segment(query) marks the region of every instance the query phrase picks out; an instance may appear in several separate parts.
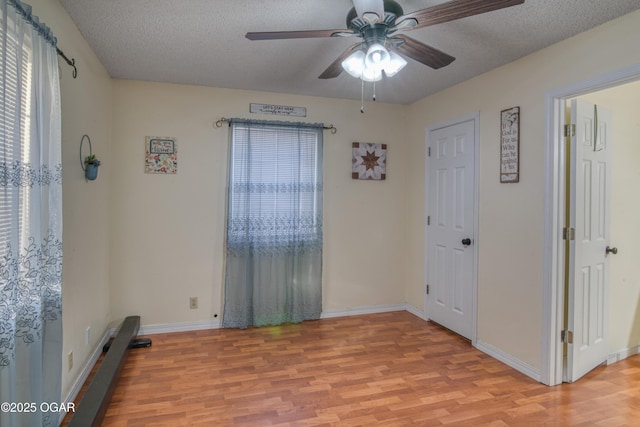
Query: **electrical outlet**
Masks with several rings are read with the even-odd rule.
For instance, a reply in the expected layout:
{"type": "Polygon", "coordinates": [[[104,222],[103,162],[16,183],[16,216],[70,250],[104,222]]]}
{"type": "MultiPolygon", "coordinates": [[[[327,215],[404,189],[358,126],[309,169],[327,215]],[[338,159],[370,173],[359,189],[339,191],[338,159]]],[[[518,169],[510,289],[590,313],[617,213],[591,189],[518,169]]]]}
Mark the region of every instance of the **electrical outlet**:
{"type": "Polygon", "coordinates": [[[68,353],[68,371],[71,371],[73,367],[73,351],[72,351],[68,353]]]}
{"type": "Polygon", "coordinates": [[[196,297],[190,297],[189,301],[189,305],[190,309],[197,309],[198,307],[198,298],[196,297]]]}

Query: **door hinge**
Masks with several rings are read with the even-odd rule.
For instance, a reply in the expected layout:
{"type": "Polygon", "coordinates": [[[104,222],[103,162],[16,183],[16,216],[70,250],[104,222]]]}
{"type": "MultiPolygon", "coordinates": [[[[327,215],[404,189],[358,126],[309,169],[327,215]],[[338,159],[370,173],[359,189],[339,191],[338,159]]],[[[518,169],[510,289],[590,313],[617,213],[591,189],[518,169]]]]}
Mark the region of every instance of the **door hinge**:
{"type": "Polygon", "coordinates": [[[576,129],[576,125],[574,124],[566,124],[564,127],[564,136],[567,137],[575,136],[576,129]]]}
{"type": "Polygon", "coordinates": [[[564,330],[562,330],[561,333],[561,342],[565,343],[566,344],[573,344],[573,335],[572,331],[564,330]]]}
{"type": "Polygon", "coordinates": [[[431,157],[431,147],[428,147],[428,151],[427,149],[428,153],[428,157],[431,157]]]}
{"type": "Polygon", "coordinates": [[[565,227],[563,230],[563,239],[566,240],[575,240],[575,229],[570,227],[565,227]]]}
{"type": "Polygon", "coordinates": [[[430,291],[430,286],[428,283],[426,286],[426,294],[429,295],[430,291]]]}
{"type": "Polygon", "coordinates": [[[427,226],[431,225],[430,224],[430,216],[428,216],[427,219],[427,226]]]}

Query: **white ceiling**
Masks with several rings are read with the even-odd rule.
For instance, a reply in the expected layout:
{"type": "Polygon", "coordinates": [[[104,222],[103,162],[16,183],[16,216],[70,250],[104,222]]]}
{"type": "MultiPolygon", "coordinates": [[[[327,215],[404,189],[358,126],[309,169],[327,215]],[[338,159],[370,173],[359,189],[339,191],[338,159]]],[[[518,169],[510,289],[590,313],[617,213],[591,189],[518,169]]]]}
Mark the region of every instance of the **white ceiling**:
{"type": "MultiPolygon", "coordinates": [[[[350,0],[60,0],[109,73],[114,78],[177,83],[360,100],[361,82],[344,72],[336,79],[322,80],[317,78],[345,49],[360,39],[340,38],[252,41],[244,37],[246,32],[346,28],[346,14],[353,5],[350,0]]],[[[399,74],[376,84],[377,100],[391,103],[410,103],[455,84],[640,8],[640,0],[527,0],[521,5],[411,31],[406,34],[458,58],[450,65],[436,71],[412,60],[399,74]]],[[[441,0],[398,0],[406,13],[445,2],[441,0]]],[[[366,93],[372,93],[371,84],[367,84],[366,93]]]]}

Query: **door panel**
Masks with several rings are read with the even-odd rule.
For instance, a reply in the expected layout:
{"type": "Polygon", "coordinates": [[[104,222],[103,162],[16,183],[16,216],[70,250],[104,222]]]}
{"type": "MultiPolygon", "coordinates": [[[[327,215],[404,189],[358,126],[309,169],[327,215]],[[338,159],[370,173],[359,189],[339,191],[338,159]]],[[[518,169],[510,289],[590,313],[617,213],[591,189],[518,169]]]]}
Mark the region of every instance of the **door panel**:
{"type": "Polygon", "coordinates": [[[467,338],[472,338],[473,318],[473,308],[474,252],[473,245],[466,246],[461,243],[463,239],[468,238],[473,242],[475,234],[474,226],[475,168],[475,121],[472,120],[430,131],[428,140],[433,154],[428,160],[428,213],[432,220],[427,227],[427,281],[431,292],[426,297],[427,316],[432,320],[467,338]]]}
{"type": "Polygon", "coordinates": [[[457,249],[453,249],[453,264],[452,273],[454,277],[452,281],[453,288],[452,293],[452,304],[451,309],[459,315],[464,316],[467,310],[465,302],[465,297],[468,290],[466,285],[465,268],[465,251],[457,249]]]}
{"type": "Polygon", "coordinates": [[[605,248],[609,245],[610,225],[611,161],[610,131],[611,113],[605,108],[574,99],[571,104],[572,123],[576,123],[576,135],[571,138],[571,176],[573,177],[570,194],[570,221],[575,230],[575,240],[570,242],[569,290],[568,309],[568,329],[573,332],[573,343],[567,344],[567,365],[566,380],[570,382],[575,381],[594,368],[606,361],[608,354],[607,329],[608,315],[608,285],[609,263],[605,248]]]}

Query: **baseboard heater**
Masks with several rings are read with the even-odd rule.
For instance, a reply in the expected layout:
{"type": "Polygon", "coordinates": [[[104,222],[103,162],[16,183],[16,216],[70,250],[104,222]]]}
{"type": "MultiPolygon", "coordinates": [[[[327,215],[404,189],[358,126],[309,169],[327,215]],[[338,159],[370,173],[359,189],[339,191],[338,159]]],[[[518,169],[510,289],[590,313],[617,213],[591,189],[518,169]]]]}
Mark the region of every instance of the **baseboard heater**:
{"type": "Polygon", "coordinates": [[[147,339],[136,339],[140,324],[140,316],[130,316],[126,317],[113,340],[105,350],[108,350],[85,393],[68,425],[70,427],[100,426],[104,417],[121,373],[125,365],[129,349],[136,347],[147,347],[151,345],[151,341],[147,339]],[[143,340],[145,345],[140,345],[143,340]]]}

